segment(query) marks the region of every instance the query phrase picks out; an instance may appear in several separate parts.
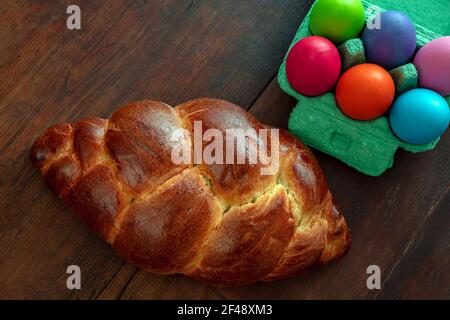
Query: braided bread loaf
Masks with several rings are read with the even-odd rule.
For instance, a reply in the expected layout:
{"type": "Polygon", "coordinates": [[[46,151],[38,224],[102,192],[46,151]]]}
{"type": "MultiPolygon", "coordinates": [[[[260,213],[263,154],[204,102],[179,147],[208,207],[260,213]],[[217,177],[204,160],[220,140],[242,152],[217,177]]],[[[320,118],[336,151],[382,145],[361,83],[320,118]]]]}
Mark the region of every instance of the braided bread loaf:
{"type": "Polygon", "coordinates": [[[253,116],[237,106],[223,100],[209,99],[196,99],[173,108],[161,102],[143,101],[125,106],[114,112],[109,120],[90,118],[71,124],[56,124],[34,141],[31,151],[31,160],[41,171],[48,186],[89,226],[111,245],[121,257],[147,271],[162,274],[182,273],[193,278],[218,286],[235,286],[295,276],[314,265],[319,265],[344,256],[350,245],[350,235],[344,219],[335,206],[323,175],[311,152],[298,140],[281,129],[279,133],[279,168],[275,175],[261,175],[260,169],[263,164],[176,164],[170,158],[175,142],[170,138],[175,129],[183,128],[192,133],[194,121],[202,121],[203,130],[214,128],[224,132],[230,128],[265,128],[253,116]]]}

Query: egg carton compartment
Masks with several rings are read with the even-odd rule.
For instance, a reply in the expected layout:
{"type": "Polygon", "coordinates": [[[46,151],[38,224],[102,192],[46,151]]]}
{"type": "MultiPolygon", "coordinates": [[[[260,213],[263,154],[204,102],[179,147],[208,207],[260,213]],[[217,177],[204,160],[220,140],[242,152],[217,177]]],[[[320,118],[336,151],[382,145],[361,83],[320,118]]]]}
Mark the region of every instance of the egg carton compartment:
{"type": "MultiPolygon", "coordinates": [[[[439,139],[424,145],[413,145],[400,140],[395,136],[390,127],[388,118],[384,116],[368,121],[359,121],[351,119],[342,113],[336,103],[334,92],[330,92],[318,97],[310,97],[300,94],[291,87],[287,79],[286,70],[286,60],[288,51],[278,73],[278,82],[283,91],[296,98],[298,102],[291,114],[288,125],[290,131],[301,139],[308,145],[337,158],[361,172],[367,175],[378,176],[392,166],[395,152],[399,147],[413,153],[426,151],[434,148],[439,139]]],[[[396,95],[411,89],[417,87],[418,73],[412,62],[389,71],[396,85],[396,95]]],[[[343,71],[355,65],[366,62],[364,50],[360,38],[349,40],[338,47],[342,60],[343,71]]],[[[442,36],[422,26],[416,17],[412,17],[417,33],[417,50],[426,43],[442,36]]],[[[306,16],[298,30],[288,50],[301,39],[312,35],[309,26],[311,9],[306,16]]],[[[366,13],[366,21],[374,17],[378,12],[373,10],[375,4],[362,0],[366,13]]],[[[381,12],[386,10],[378,6],[381,12]]],[[[411,12],[414,4],[410,4],[411,12]]],[[[449,96],[446,101],[450,101],[449,96]]]]}
{"type": "Polygon", "coordinates": [[[418,72],[416,68],[413,63],[409,63],[391,70],[389,72],[394,81],[396,90],[396,96],[400,95],[405,92],[412,89],[417,88],[419,84],[419,79],[418,72]]]}
{"type": "MultiPolygon", "coordinates": [[[[365,51],[362,40],[358,38],[348,40],[343,44],[338,47],[338,50],[341,58],[342,68],[342,72],[343,72],[359,64],[366,63],[366,58],[365,51]]],[[[417,69],[411,62],[402,66],[400,66],[389,71],[394,81],[396,89],[396,96],[397,96],[407,91],[418,87],[419,78],[417,69]]]]}

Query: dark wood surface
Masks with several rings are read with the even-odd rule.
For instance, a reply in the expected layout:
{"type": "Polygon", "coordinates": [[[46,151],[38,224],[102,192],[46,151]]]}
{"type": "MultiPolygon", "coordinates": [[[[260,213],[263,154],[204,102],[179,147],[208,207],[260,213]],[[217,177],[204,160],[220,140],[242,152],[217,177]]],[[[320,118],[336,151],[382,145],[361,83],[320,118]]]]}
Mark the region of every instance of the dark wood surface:
{"type": "Polygon", "coordinates": [[[254,114],[263,122],[286,128],[289,114],[296,102],[278,89],[276,78],[277,70],[301,20],[311,5],[311,1],[290,0],[244,1],[146,1],[142,0],[92,1],[77,1],[82,10],[82,29],[71,31],[66,28],[66,8],[72,1],[38,1],[17,0],[0,2],[0,298],[69,299],[158,299],[181,298],[193,299],[274,298],[301,299],[342,298],[450,298],[450,205],[449,184],[450,133],[445,135],[434,151],[417,154],[398,151],[393,168],[378,178],[364,176],[337,160],[314,150],[329,182],[330,187],[344,212],[353,235],[353,247],[344,259],[310,272],[302,277],[271,283],[260,283],[244,288],[220,289],[209,287],[182,276],[158,276],[141,271],[117,258],[111,248],[79,222],[48,189],[28,159],[28,152],[33,139],[50,125],[89,116],[107,117],[115,108],[130,101],[147,98],[164,101],[173,105],[197,97],[218,97],[237,103],[254,114]],[[80,265],[82,272],[82,289],[71,291],[66,288],[66,267],[72,264],[80,265]],[[366,268],[373,263],[381,267],[382,290],[368,290],[366,268]]]}

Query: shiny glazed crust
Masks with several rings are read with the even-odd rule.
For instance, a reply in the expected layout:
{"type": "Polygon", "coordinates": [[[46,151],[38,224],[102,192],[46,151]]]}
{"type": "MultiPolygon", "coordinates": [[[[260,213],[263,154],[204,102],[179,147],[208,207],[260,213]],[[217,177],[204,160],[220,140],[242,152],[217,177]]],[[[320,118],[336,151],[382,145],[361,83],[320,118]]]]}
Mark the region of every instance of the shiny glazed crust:
{"type": "MultiPolygon", "coordinates": [[[[147,271],[162,274],[180,273],[216,286],[238,286],[296,276],[313,266],[323,264],[343,256],[350,247],[350,234],[343,216],[334,203],[321,170],[309,149],[286,131],[279,130],[280,158],[279,170],[273,175],[261,175],[262,164],[186,164],[176,165],[171,159],[171,152],[177,141],[171,141],[174,129],[185,128],[192,139],[194,121],[201,121],[203,130],[214,128],[224,133],[228,128],[257,129],[265,128],[253,116],[234,104],[218,99],[196,99],[173,108],[161,102],[141,101],[119,108],[109,119],[89,118],[70,124],[56,124],[35,140],[31,150],[31,160],[41,171],[47,184],[81,219],[114,248],[121,257],[147,271]]],[[[265,144],[270,152],[270,143],[265,144]]]]}

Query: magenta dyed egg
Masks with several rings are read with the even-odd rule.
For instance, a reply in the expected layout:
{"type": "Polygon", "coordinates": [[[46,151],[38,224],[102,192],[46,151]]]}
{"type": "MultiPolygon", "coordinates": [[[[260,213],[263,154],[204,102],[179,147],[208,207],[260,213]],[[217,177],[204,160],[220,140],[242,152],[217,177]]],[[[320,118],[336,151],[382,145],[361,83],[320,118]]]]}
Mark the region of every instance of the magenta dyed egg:
{"type": "Polygon", "coordinates": [[[423,46],[417,53],[413,62],[417,69],[419,74],[419,86],[425,88],[431,89],[444,96],[450,95],[450,36],[446,36],[431,41],[423,46]]]}
{"type": "Polygon", "coordinates": [[[335,84],[339,77],[341,69],[341,59],[337,48],[332,42],[325,38],[318,36],[311,36],[303,38],[299,41],[291,48],[286,61],[286,73],[288,81],[292,88],[303,95],[310,96],[316,96],[321,95],[329,91],[335,84]]]}

